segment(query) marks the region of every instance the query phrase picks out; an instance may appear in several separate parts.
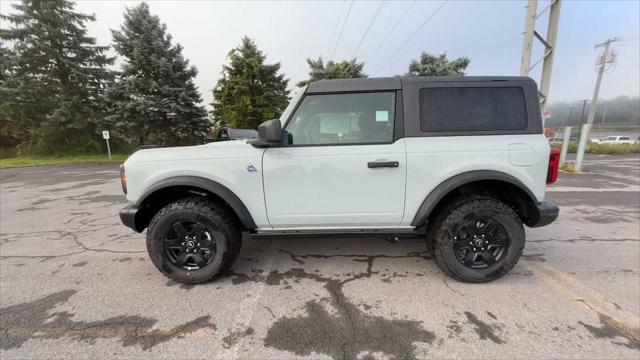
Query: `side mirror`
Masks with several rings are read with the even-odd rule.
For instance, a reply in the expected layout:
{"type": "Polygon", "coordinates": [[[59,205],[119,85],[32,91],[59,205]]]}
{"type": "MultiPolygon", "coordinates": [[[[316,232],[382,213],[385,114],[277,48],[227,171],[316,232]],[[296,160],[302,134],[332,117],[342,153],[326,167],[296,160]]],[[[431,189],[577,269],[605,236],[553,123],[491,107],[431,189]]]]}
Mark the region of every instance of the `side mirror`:
{"type": "Polygon", "coordinates": [[[265,122],[258,126],[258,138],[249,141],[253,146],[258,147],[267,147],[282,144],[283,133],[282,132],[281,124],[279,119],[274,119],[265,122]]]}

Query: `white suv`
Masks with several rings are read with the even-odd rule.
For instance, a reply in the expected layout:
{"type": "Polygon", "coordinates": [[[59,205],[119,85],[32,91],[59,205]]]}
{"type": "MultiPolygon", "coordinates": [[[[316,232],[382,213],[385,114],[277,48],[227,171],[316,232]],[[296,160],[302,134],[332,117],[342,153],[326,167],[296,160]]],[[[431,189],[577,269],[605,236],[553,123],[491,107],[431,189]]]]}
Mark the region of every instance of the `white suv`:
{"type": "Polygon", "coordinates": [[[542,128],[536,83],[528,77],[396,77],[317,81],[300,90],[279,119],[268,121],[259,126],[259,139],[218,142],[200,146],[148,149],[135,152],[121,168],[123,188],[131,204],[119,212],[123,223],[141,233],[148,226],[147,247],[152,261],[161,272],[178,282],[202,283],[222,275],[237,258],[241,245],[241,232],[246,231],[255,236],[285,236],[366,234],[396,238],[413,237],[424,238],[443,271],[462,282],[486,282],[502,276],[516,264],[525,244],[524,224],[531,227],[547,225],[556,219],[559,208],[544,201],[546,184],[556,180],[559,154],[551,152],[542,128]]]}

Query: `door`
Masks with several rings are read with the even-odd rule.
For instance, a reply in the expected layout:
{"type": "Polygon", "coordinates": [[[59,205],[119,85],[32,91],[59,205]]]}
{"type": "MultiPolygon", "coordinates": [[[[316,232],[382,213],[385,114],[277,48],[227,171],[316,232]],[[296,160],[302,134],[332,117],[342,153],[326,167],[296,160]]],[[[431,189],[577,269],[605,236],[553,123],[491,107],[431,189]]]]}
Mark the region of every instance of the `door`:
{"type": "Polygon", "coordinates": [[[306,95],[285,127],[288,146],[267,149],[263,156],[263,171],[265,199],[269,222],[274,229],[311,228],[342,228],[391,227],[398,226],[402,219],[404,207],[406,167],[404,140],[394,141],[394,131],[396,96],[395,91],[362,93],[306,95]]]}

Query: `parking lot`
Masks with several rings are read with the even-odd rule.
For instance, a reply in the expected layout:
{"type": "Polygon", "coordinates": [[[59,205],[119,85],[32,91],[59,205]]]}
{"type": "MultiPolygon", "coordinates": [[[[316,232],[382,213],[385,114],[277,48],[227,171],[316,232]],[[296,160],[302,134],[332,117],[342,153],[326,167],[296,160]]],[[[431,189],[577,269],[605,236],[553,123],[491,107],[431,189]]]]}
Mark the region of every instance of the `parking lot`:
{"type": "Polygon", "coordinates": [[[394,245],[381,238],[278,239],[262,240],[245,237],[241,257],[226,276],[208,285],[184,286],[161,276],[148,259],[143,235],[121,225],[117,212],[124,206],[116,165],[78,165],[9,169],[1,171],[0,272],[0,358],[215,358],[234,359],[331,358],[388,359],[461,357],[468,358],[640,358],[640,158],[637,154],[621,156],[589,156],[585,164],[589,174],[560,174],[559,181],[550,188],[547,198],[561,206],[560,220],[547,227],[528,230],[524,256],[511,273],[495,282],[475,285],[460,283],[443,275],[426,251],[423,240],[406,240],[394,245]]]}

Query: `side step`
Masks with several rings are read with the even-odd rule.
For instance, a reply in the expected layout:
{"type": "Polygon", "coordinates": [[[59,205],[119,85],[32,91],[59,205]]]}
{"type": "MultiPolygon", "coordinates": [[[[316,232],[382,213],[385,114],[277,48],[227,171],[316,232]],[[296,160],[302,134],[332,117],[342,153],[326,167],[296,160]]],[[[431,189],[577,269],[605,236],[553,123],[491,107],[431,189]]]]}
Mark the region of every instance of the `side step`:
{"type": "Polygon", "coordinates": [[[424,237],[424,232],[422,228],[415,229],[370,229],[347,229],[325,230],[285,230],[279,231],[275,230],[261,231],[250,233],[250,237],[264,239],[288,237],[305,238],[324,238],[347,237],[382,237],[392,242],[396,242],[402,239],[412,239],[424,237]]]}

